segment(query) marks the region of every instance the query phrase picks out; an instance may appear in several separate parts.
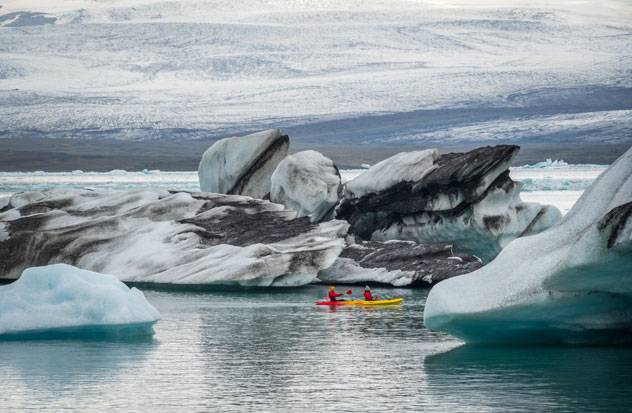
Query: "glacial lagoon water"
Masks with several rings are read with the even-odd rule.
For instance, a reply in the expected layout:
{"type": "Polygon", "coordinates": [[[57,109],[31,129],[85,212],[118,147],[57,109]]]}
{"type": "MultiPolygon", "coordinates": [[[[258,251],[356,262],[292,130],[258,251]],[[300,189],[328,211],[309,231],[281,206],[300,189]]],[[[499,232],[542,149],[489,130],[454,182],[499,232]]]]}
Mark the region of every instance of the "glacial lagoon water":
{"type": "MultiPolygon", "coordinates": [[[[427,290],[373,288],[377,296],[406,298],[401,306],[378,308],[321,307],[313,303],[327,294],[327,285],[314,285],[291,289],[265,289],[223,288],[207,291],[167,291],[145,290],[146,298],[162,313],[163,319],[155,325],[155,337],[127,341],[53,340],[0,342],[0,412],[44,411],[118,412],[309,411],[507,412],[512,411],[563,412],[609,412],[630,411],[632,399],[632,348],[574,347],[471,347],[443,334],[427,330],[423,324],[423,311],[427,290]]],[[[362,288],[350,287],[359,294],[362,288]]]]}
{"type": "MultiPolygon", "coordinates": [[[[403,306],[384,308],[332,308],[313,305],[327,293],[327,286],[316,285],[289,289],[219,289],[203,291],[164,291],[144,289],[147,299],[161,312],[163,319],[155,325],[156,336],[139,340],[62,340],[0,341],[0,412],[49,411],[113,412],[320,411],[534,412],[632,412],[632,348],[582,347],[471,347],[449,336],[427,330],[423,324],[423,311],[427,290],[373,288],[380,297],[405,297],[403,306]]],[[[106,189],[128,189],[151,186],[198,191],[196,172],[162,172],[158,171],[94,173],[77,171],[66,173],[0,173],[0,196],[19,191],[58,187],[106,189]]],[[[565,214],[586,187],[605,167],[557,165],[548,167],[512,169],[512,177],[525,183],[522,200],[555,204],[565,214]]],[[[342,171],[346,180],[360,171],[342,171]]]]}

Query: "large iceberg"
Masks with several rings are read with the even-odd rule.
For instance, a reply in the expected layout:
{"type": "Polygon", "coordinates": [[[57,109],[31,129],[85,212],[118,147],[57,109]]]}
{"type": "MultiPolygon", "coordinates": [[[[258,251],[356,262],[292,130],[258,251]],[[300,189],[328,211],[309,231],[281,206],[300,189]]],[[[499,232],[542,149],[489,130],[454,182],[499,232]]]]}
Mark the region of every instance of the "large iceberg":
{"type": "Polygon", "coordinates": [[[48,266],[28,268],[24,271],[19,279],[8,285],[0,287],[0,339],[68,337],[122,337],[154,334],[152,326],[162,317],[157,309],[148,302],[142,292],[135,288],[129,288],[114,276],[80,269],[66,264],[57,264],[48,266]]]}
{"type": "Polygon", "coordinates": [[[233,284],[259,286],[293,286],[307,284],[315,279],[318,271],[332,264],[343,248],[348,224],[342,220],[318,224],[310,223],[308,218],[295,218],[296,213],[277,204],[242,196],[146,189],[129,191],[47,190],[36,193],[15,193],[7,206],[0,210],[0,275],[6,278],[17,278],[24,268],[62,262],[98,272],[116,274],[122,281],[170,284],[233,284]]]}
{"type": "Polygon", "coordinates": [[[561,214],[557,208],[536,203],[524,203],[520,198],[521,183],[513,181],[509,176],[508,167],[519,150],[518,146],[501,145],[479,148],[466,153],[450,153],[441,155],[435,150],[428,150],[398,154],[381,162],[346,184],[345,195],[337,210],[337,218],[346,219],[351,225],[350,232],[363,238],[377,241],[396,240],[410,240],[419,243],[439,244],[443,243],[452,244],[456,252],[473,254],[487,261],[493,259],[503,247],[515,238],[540,232],[559,221],[561,214]]]}
{"type": "Polygon", "coordinates": [[[425,307],[425,323],[429,328],[446,332],[469,342],[480,343],[566,343],[611,344],[632,343],[632,149],[629,150],[596,179],[559,224],[539,234],[514,240],[488,265],[477,271],[442,282],[431,290],[425,307]]]}
{"type": "Polygon", "coordinates": [[[273,129],[245,136],[222,139],[214,143],[203,155],[198,168],[198,173],[201,190],[207,192],[250,196],[254,198],[263,198],[269,194],[271,185],[270,178],[278,164],[288,155],[289,137],[281,134],[280,129],[273,129]]]}
{"type": "Polygon", "coordinates": [[[417,244],[411,241],[388,241],[384,242],[356,240],[352,235],[346,238],[348,246],[344,249],[337,260],[329,268],[322,270],[318,273],[318,279],[327,283],[372,283],[389,284],[395,286],[429,287],[440,281],[478,269],[483,265],[480,259],[468,254],[454,254],[450,244],[417,244]]]}
{"type": "Polygon", "coordinates": [[[340,191],[341,177],[338,169],[331,160],[316,151],[310,150],[296,153],[285,158],[278,166],[272,175],[270,198],[272,202],[279,203],[297,211],[299,216],[310,216],[312,223],[333,218],[334,209],[341,195],[340,191]]]}

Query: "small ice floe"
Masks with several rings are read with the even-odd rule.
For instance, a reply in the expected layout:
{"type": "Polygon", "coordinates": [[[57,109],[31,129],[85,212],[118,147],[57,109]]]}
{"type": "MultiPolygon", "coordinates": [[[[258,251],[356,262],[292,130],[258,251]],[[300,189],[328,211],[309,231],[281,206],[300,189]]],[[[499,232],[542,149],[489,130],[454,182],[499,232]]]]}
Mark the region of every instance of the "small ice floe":
{"type": "Polygon", "coordinates": [[[142,292],[135,288],[129,288],[114,276],[80,269],[66,264],[56,264],[47,266],[27,268],[19,279],[8,285],[0,287],[0,340],[16,339],[85,338],[113,338],[148,335],[154,334],[153,325],[162,318],[160,314],[146,299],[142,292]]]}

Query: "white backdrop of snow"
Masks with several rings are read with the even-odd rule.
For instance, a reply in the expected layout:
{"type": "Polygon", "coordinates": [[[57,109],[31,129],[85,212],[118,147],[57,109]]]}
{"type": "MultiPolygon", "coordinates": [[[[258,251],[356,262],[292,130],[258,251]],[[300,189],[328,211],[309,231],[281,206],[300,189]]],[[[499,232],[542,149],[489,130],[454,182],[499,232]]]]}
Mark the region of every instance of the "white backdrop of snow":
{"type": "Polygon", "coordinates": [[[549,130],[556,133],[604,130],[590,139],[617,140],[629,135],[630,106],[590,108],[595,104],[607,106],[616,93],[593,94],[593,88],[623,88],[632,86],[629,34],[630,3],[622,0],[576,2],[568,0],[552,3],[542,0],[454,2],[395,0],[294,1],[162,0],[99,1],[83,0],[4,0],[1,15],[22,11],[42,12],[56,18],[55,24],[30,27],[1,27],[0,36],[0,130],[50,133],[54,136],[91,136],[107,130],[117,139],[169,137],[156,132],[165,129],[188,129],[194,137],[264,129],[274,124],[299,125],[317,121],[427,109],[489,108],[492,118],[454,125],[450,119],[433,130],[407,130],[382,137],[385,141],[522,139],[549,130]],[[497,107],[529,107],[530,112],[504,118],[497,107]],[[576,114],[546,109],[547,104],[570,108],[577,102],[587,105],[576,114]]]}

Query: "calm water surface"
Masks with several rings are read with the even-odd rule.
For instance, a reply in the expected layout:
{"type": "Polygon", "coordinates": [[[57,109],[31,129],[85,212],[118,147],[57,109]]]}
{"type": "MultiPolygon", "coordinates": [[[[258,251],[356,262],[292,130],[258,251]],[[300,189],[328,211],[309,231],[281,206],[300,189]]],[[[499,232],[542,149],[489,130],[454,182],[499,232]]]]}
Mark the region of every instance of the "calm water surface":
{"type": "Polygon", "coordinates": [[[405,297],[403,306],[388,308],[331,308],[312,304],[327,293],[327,286],[309,286],[290,290],[225,289],[221,291],[187,292],[144,291],[150,302],[160,310],[164,319],[155,326],[156,335],[150,339],[123,341],[26,341],[0,342],[0,412],[29,411],[143,411],[160,412],[251,411],[390,411],[477,412],[498,411],[612,412],[632,410],[632,348],[517,348],[471,347],[442,334],[428,331],[423,325],[423,307],[427,292],[407,289],[373,289],[380,297],[405,297]]]}

